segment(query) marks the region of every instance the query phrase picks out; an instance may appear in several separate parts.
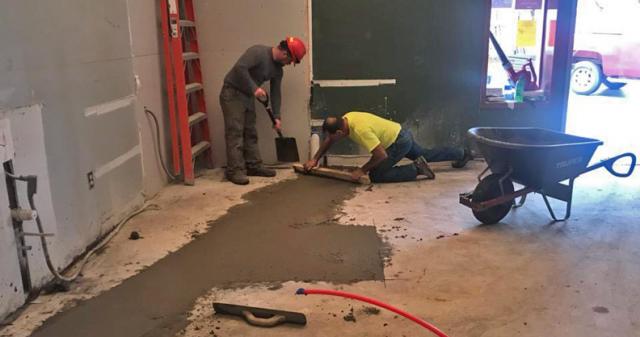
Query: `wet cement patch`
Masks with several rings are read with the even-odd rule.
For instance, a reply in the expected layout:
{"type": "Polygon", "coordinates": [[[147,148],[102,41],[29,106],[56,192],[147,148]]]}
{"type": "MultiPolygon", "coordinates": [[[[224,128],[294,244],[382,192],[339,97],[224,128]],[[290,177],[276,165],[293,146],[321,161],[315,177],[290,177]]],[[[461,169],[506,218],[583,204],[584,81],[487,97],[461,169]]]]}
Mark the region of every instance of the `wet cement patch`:
{"type": "Polygon", "coordinates": [[[374,227],[339,225],[333,222],[338,206],[353,193],[353,185],[316,177],[302,177],[296,180],[287,181],[247,194],[247,203],[231,208],[229,213],[212,223],[210,230],[179,250],[167,256],[152,266],[114,288],[69,310],[58,314],[47,321],[32,336],[36,337],[89,336],[95,337],[108,336],[172,336],[187,325],[186,316],[197,298],[215,287],[232,287],[242,284],[261,282],[279,282],[292,280],[349,283],[364,280],[383,280],[383,244],[374,227]]]}

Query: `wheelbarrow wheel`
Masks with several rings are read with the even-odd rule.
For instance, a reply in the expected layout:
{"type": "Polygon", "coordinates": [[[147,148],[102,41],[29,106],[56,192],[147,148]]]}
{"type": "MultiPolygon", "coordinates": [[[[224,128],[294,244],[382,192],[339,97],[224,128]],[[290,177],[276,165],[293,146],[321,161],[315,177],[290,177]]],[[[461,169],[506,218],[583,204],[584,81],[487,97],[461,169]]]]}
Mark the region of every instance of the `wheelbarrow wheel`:
{"type": "MultiPolygon", "coordinates": [[[[500,182],[499,182],[503,175],[501,174],[491,174],[480,181],[472,193],[472,202],[477,203],[487,201],[502,196],[502,192],[500,188],[500,182]]],[[[480,211],[473,210],[474,217],[484,224],[494,224],[498,222],[506,216],[510,210],[514,202],[513,199],[509,201],[480,211]]],[[[502,185],[504,193],[509,194],[514,192],[513,182],[508,178],[503,180],[502,185]]]]}

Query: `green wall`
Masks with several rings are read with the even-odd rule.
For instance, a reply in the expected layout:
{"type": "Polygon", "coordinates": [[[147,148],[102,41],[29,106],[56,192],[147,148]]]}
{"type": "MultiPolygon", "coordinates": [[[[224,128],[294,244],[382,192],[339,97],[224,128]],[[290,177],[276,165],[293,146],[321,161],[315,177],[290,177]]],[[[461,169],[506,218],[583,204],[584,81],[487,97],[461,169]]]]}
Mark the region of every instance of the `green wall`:
{"type": "MultiPolygon", "coordinates": [[[[400,0],[392,1],[370,0],[316,0],[312,2],[313,23],[313,80],[355,79],[396,79],[397,84],[374,87],[312,87],[311,112],[312,118],[321,118],[328,115],[337,115],[354,110],[364,110],[395,120],[410,128],[419,142],[426,146],[441,145],[459,145],[465,141],[466,130],[473,126],[535,126],[562,129],[564,121],[563,113],[567,84],[565,72],[554,78],[554,94],[549,102],[535,105],[525,104],[513,110],[502,107],[482,108],[480,104],[485,59],[488,45],[487,39],[489,0],[400,0]]],[[[559,33],[570,26],[572,20],[558,21],[559,33]]],[[[575,0],[562,3],[568,9],[575,5],[575,0]]]]}

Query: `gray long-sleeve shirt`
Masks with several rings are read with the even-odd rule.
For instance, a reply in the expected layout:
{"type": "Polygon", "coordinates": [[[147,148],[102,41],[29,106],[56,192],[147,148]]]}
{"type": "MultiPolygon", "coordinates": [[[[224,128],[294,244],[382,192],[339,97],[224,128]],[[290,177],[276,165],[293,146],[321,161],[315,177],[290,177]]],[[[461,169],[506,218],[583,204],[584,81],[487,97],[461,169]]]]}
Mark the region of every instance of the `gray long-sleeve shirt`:
{"type": "Polygon", "coordinates": [[[253,98],[255,90],[266,81],[270,80],[270,85],[271,105],[274,114],[278,119],[280,115],[281,95],[281,83],[283,75],[283,66],[273,60],[271,47],[262,45],[254,45],[246,50],[233,67],[226,75],[223,83],[228,84],[253,98]]]}

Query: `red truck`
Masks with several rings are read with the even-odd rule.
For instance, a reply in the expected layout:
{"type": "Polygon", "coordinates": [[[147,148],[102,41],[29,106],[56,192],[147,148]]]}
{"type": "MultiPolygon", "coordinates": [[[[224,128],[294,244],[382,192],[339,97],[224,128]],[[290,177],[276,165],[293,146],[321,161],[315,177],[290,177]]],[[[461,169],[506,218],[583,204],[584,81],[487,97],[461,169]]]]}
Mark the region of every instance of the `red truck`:
{"type": "Polygon", "coordinates": [[[622,0],[613,1],[581,0],[579,4],[576,32],[574,44],[573,65],[571,77],[571,88],[576,94],[589,95],[595,92],[603,84],[611,89],[618,90],[626,84],[621,80],[628,79],[640,79],[640,25],[637,20],[640,10],[640,2],[636,1],[622,0]]]}

